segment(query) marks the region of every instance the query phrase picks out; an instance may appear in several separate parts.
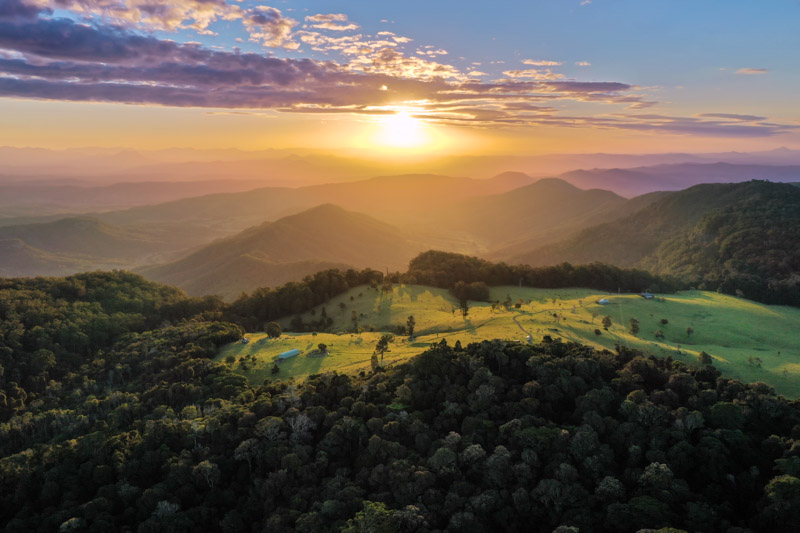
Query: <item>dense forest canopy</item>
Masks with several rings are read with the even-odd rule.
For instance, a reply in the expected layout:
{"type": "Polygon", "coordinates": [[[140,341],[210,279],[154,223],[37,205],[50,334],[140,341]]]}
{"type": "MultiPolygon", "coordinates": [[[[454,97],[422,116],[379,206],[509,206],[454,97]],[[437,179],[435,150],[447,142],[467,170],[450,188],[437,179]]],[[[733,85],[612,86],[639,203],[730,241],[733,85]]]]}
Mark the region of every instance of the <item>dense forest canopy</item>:
{"type": "Polygon", "coordinates": [[[61,279],[0,280],[0,522],[7,531],[376,531],[387,532],[482,531],[575,531],[629,532],[670,527],[685,531],[791,531],[800,514],[800,404],[778,397],[764,384],[746,385],[723,378],[709,361],[688,365],[620,348],[615,353],[553,340],[530,346],[491,340],[466,346],[436,343],[406,363],[352,375],[322,374],[305,381],[250,383],[226,365],[212,362],[220,346],[241,338],[244,329],[325,301],[353,286],[422,281],[456,290],[488,283],[575,284],[576,280],[640,290],[667,281],[642,272],[598,265],[544,269],[513,268],[458,255],[429,252],[415,259],[406,275],[370,271],[326,271],[277,289],[262,289],[228,306],[215,297],[197,298],[124,272],[82,274],[61,279]]]}
{"type": "Polygon", "coordinates": [[[654,254],[643,262],[644,266],[654,271],[679,276],[702,287],[730,294],[740,294],[757,301],[774,304],[800,305],[800,191],[790,185],[756,182],[757,188],[751,197],[737,205],[715,210],[703,217],[694,227],[662,243],[654,254]]]}
{"type": "Polygon", "coordinates": [[[741,183],[702,184],[658,198],[631,215],[586,229],[560,242],[512,256],[511,261],[534,265],[553,264],[564,261],[583,263],[595,260],[610,264],[645,269],[657,275],[675,276],[685,283],[770,304],[800,305],[800,190],[795,185],[757,180],[741,183]]]}

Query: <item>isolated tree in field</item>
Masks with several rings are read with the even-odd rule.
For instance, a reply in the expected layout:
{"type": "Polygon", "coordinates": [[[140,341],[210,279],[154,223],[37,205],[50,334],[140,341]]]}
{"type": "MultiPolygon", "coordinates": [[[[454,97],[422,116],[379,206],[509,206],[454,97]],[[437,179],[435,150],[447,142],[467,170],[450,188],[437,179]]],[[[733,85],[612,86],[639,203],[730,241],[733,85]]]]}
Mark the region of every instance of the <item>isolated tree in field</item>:
{"type": "Polygon", "coordinates": [[[377,343],[375,349],[375,353],[380,355],[381,361],[383,361],[384,353],[388,351],[389,345],[393,338],[392,335],[384,334],[377,343]]]}
{"type": "Polygon", "coordinates": [[[461,299],[459,303],[459,307],[461,311],[462,316],[465,320],[468,315],[469,309],[468,303],[468,300],[464,299],[461,299]]]}
{"type": "Polygon", "coordinates": [[[692,327],[688,327],[687,326],[686,331],[687,336],[691,336],[692,335],[694,331],[692,327]]]}
{"type": "Polygon", "coordinates": [[[665,325],[667,325],[669,323],[668,319],[664,318],[660,319],[660,324],[665,325]]]}
{"type": "Polygon", "coordinates": [[[265,331],[269,338],[279,338],[282,333],[282,329],[280,325],[276,322],[269,322],[266,326],[265,331]]]}
{"type": "Polygon", "coordinates": [[[612,320],[610,316],[607,315],[603,317],[602,321],[603,329],[608,330],[612,324],[612,320]]]}
{"type": "Polygon", "coordinates": [[[415,323],[416,325],[415,319],[413,315],[410,315],[407,320],[406,326],[407,332],[409,337],[413,337],[413,336],[415,329],[415,323]]]}
{"type": "Polygon", "coordinates": [[[593,324],[595,319],[599,316],[599,312],[595,310],[593,310],[591,314],[591,316],[592,324],[593,324]]]}
{"type": "Polygon", "coordinates": [[[700,363],[700,364],[705,366],[713,364],[713,360],[711,356],[706,352],[702,350],[698,356],[698,359],[700,363]]]}
{"type": "Polygon", "coordinates": [[[663,340],[665,336],[663,331],[661,330],[657,330],[654,334],[655,338],[662,340],[663,340]]]}
{"type": "Polygon", "coordinates": [[[318,347],[319,352],[323,353],[327,353],[327,345],[324,343],[320,343],[319,342],[318,347]]]}
{"type": "Polygon", "coordinates": [[[629,322],[630,322],[630,333],[633,335],[637,335],[639,331],[639,321],[635,318],[631,318],[629,322]]]}

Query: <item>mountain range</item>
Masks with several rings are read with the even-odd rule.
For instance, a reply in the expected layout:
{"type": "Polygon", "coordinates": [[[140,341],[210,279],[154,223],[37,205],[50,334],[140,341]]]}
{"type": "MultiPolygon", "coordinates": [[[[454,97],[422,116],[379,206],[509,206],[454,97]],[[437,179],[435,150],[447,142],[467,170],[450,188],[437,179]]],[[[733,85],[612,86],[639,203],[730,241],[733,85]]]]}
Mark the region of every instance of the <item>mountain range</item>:
{"type": "Polygon", "coordinates": [[[230,237],[218,240],[178,261],[169,264],[144,268],[140,272],[150,279],[179,286],[192,295],[219,294],[226,298],[232,298],[244,291],[263,286],[277,286],[327,268],[373,268],[397,270],[405,269],[410,259],[422,250],[423,246],[412,242],[397,228],[360,213],[352,212],[331,204],[325,204],[274,222],[268,222],[230,237]]]}

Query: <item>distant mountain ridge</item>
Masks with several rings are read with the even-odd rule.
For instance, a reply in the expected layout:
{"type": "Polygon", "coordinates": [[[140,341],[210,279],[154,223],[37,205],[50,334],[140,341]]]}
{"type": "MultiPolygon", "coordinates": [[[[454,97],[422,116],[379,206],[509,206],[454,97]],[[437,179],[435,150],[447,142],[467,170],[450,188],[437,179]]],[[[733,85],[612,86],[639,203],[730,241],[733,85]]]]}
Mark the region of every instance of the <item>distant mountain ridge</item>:
{"type": "Polygon", "coordinates": [[[169,264],[142,268],[140,273],[155,281],[176,284],[191,294],[220,294],[228,298],[261,286],[276,286],[326,268],[369,267],[377,269],[404,269],[411,258],[424,247],[413,244],[396,228],[366,215],[349,211],[331,204],[325,204],[300,213],[248,229],[234,236],[218,240],[178,261],[169,264]]]}
{"type": "Polygon", "coordinates": [[[180,239],[180,235],[170,236],[165,241],[162,234],[139,228],[117,226],[91,217],[81,216],[59,219],[49,222],[0,227],[0,241],[4,242],[3,251],[0,255],[0,276],[66,275],[88,270],[119,268],[126,268],[168,258],[172,255],[176,240],[180,239]]]}
{"type": "Polygon", "coordinates": [[[576,170],[560,175],[559,177],[581,188],[599,187],[613,191],[623,196],[631,197],[655,191],[680,190],[699,184],[708,183],[726,183],[748,181],[754,179],[759,179],[780,182],[800,181],[800,165],[785,166],[756,164],[734,164],[725,162],[691,163],[669,164],[622,169],[618,168],[606,169],[576,170]]]}

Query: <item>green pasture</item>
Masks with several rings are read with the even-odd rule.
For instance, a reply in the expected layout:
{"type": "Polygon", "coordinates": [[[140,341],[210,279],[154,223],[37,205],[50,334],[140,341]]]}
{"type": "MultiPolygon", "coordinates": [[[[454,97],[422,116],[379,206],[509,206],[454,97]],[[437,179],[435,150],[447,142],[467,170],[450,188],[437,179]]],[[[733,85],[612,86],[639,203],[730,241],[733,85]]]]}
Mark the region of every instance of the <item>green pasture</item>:
{"type": "MultiPolygon", "coordinates": [[[[419,353],[432,343],[446,338],[451,345],[458,339],[463,344],[497,338],[525,342],[527,333],[538,343],[546,335],[613,350],[618,343],[659,356],[670,356],[694,365],[701,350],[708,352],[723,375],[747,382],[762,381],[774,387],[778,393],[794,398],[800,395],[800,308],[769,306],[738,298],[702,291],[687,291],[676,294],[657,295],[654,301],[630,294],[609,294],[587,289],[539,289],[512,287],[494,287],[491,292],[492,299],[502,302],[510,298],[513,306],[508,310],[499,305],[494,311],[486,302],[470,302],[467,318],[462,317],[456,300],[445,290],[413,285],[401,285],[386,293],[366,287],[358,287],[303,315],[304,322],[319,321],[323,306],[333,322],[327,333],[305,334],[284,333],[279,339],[265,340],[264,334],[252,334],[248,345],[236,343],[222,348],[218,361],[234,356],[233,368],[247,375],[255,384],[273,378],[302,378],[315,373],[333,370],[348,372],[368,368],[374,348],[382,332],[392,332],[412,314],[416,321],[415,339],[395,334],[395,339],[385,357],[386,364],[403,360],[419,353]],[[278,375],[269,373],[277,354],[293,348],[299,348],[303,354],[280,363],[278,375]],[[320,342],[328,345],[329,356],[308,357],[320,342]],[[635,335],[630,333],[630,318],[638,319],[640,331],[635,335]],[[603,316],[609,316],[613,323],[606,332],[601,324],[603,316]],[[353,310],[362,333],[354,333],[353,310]],[[603,298],[609,299],[607,306],[596,303],[603,298]],[[656,331],[663,332],[663,338],[656,338],[656,331]]],[[[292,317],[286,317],[280,324],[287,329],[292,317]]]]}

